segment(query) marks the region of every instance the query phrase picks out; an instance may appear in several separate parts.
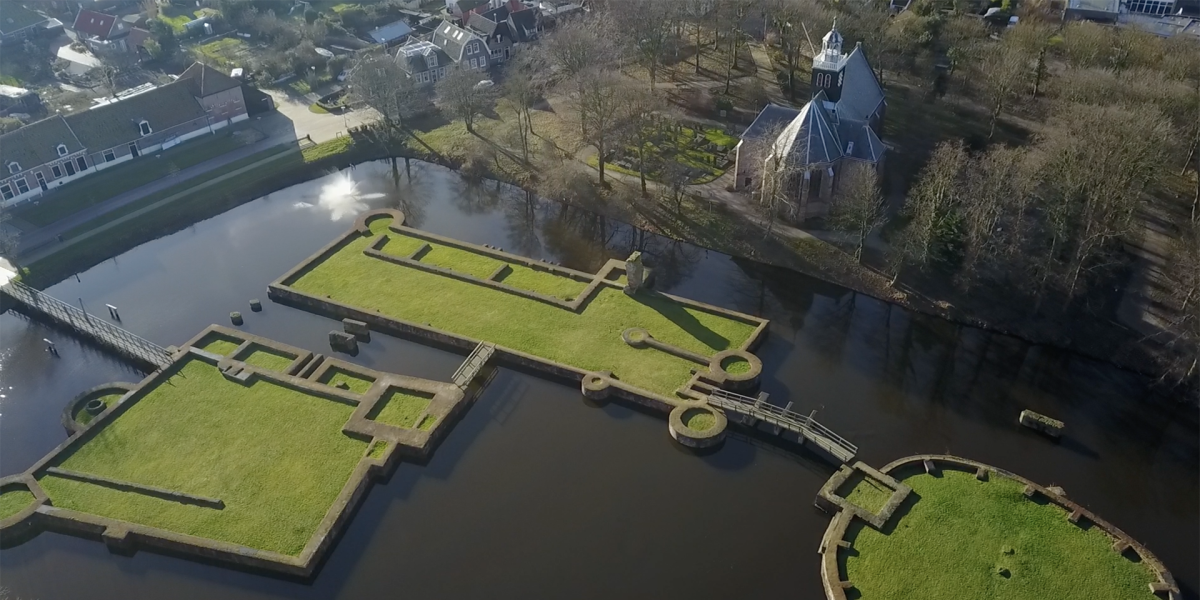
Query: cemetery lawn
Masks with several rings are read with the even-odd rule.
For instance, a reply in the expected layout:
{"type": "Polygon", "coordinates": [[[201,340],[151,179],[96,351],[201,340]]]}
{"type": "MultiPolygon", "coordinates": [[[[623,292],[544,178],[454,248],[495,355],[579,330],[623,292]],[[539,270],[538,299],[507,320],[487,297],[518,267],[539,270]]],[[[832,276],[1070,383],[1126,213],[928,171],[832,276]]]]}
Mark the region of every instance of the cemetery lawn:
{"type": "MultiPolygon", "coordinates": [[[[650,348],[636,349],[621,340],[621,332],[630,327],[644,327],[657,339],[706,356],[745,343],[756,325],[686,306],[668,297],[646,290],[631,298],[616,287],[602,286],[579,313],[481,285],[365,256],[362,252],[374,239],[370,236],[354,237],[332,253],[286,283],[291,288],[321,298],[326,298],[402,320],[427,325],[474,339],[486,341],[588,371],[611,371],[625,383],[669,397],[688,380],[697,364],[650,348]]],[[[450,268],[476,273],[484,271],[473,263],[480,258],[494,260],[489,256],[468,252],[461,260],[450,259],[450,268]]],[[[370,225],[374,236],[385,232],[394,239],[404,237],[386,229],[390,219],[375,219],[370,225]]]]}
{"type": "MultiPolygon", "coordinates": [[[[657,165],[673,162],[690,170],[689,184],[699,184],[711,182],[725,173],[725,158],[739,140],[717,128],[705,128],[698,130],[682,126],[678,132],[664,132],[660,134],[661,142],[645,144],[645,159],[648,169],[646,178],[662,182],[664,174],[657,165]],[[725,147],[724,151],[707,149],[708,143],[725,147]],[[697,136],[703,136],[703,140],[696,141],[697,136]]],[[[622,149],[605,164],[605,170],[611,170],[635,177],[639,175],[637,168],[638,163],[636,146],[629,146],[622,149]]],[[[592,156],[587,159],[588,166],[598,168],[597,156],[592,156]]]]}
{"type": "Polygon", "coordinates": [[[966,598],[986,598],[994,600],[1038,600],[1048,598],[1064,600],[1155,600],[1147,585],[1156,579],[1149,569],[1112,551],[1112,540],[1096,527],[1082,528],[1068,521],[1065,511],[1058,506],[1036,502],[1022,495],[1023,484],[991,473],[987,481],[977,481],[973,473],[944,469],[938,477],[921,472],[902,480],[914,490],[881,533],[856,518],[846,533],[853,549],[838,552],[844,576],[853,583],[862,600],[896,600],[914,598],[925,600],[960,600],[966,598]]]}
{"type": "Polygon", "coordinates": [[[109,420],[98,434],[50,466],[223,500],[224,509],[177,503],[134,492],[127,492],[43,473],[38,480],[57,507],[289,555],[299,555],[367,450],[368,442],[345,436],[341,430],[353,411],[353,407],[259,379],[247,385],[227,380],[215,366],[193,357],[175,365],[172,374],[116,418],[109,420]]]}

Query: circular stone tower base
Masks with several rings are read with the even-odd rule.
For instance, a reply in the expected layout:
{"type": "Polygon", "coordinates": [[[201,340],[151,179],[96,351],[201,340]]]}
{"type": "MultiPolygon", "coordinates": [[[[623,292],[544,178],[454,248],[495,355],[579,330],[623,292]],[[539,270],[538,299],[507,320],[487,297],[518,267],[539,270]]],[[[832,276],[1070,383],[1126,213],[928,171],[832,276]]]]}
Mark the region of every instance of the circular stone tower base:
{"type": "Polygon", "coordinates": [[[670,435],[682,445],[693,448],[707,448],[719,444],[724,440],[727,420],[724,414],[708,406],[680,406],[672,410],[668,419],[670,435]]]}

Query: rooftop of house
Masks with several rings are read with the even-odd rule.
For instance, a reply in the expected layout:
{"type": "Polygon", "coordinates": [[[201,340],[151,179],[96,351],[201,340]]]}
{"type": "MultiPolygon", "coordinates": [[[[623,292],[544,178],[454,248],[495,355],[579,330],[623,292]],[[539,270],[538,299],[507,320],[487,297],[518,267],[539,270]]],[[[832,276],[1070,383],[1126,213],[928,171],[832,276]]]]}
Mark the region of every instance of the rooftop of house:
{"type": "Polygon", "coordinates": [[[242,85],[239,81],[201,62],[195,62],[184,71],[177,80],[186,84],[194,96],[203,97],[222,92],[242,85]]]}
{"type": "Polygon", "coordinates": [[[118,25],[118,17],[94,11],[82,9],[76,17],[72,29],[78,33],[104,40],[114,33],[114,24],[117,29],[124,29],[126,24],[122,21],[118,25]]]}
{"type": "Polygon", "coordinates": [[[405,72],[412,74],[426,71],[432,68],[452,65],[454,61],[439,47],[428,40],[421,40],[408,43],[398,48],[396,52],[396,61],[405,72]]]}
{"type": "Polygon", "coordinates": [[[3,3],[3,9],[0,13],[0,34],[7,35],[48,20],[48,18],[22,4],[9,1],[3,3]]]}
{"type": "Polygon", "coordinates": [[[205,116],[205,112],[195,98],[186,80],[181,80],[160,87],[149,92],[133,96],[99,107],[67,116],[66,121],[82,145],[94,153],[139,139],[141,135],[139,124],[143,120],[148,122],[153,131],[161,131],[205,116]]]}
{"type": "Polygon", "coordinates": [[[375,43],[388,43],[413,33],[412,27],[405,20],[400,20],[375,29],[369,32],[368,35],[375,43]]]}
{"type": "Polygon", "coordinates": [[[474,33],[454,25],[448,21],[443,21],[435,31],[430,41],[444,51],[452,60],[457,61],[461,60],[464,46],[472,39],[480,39],[474,33]]]}
{"type": "Polygon", "coordinates": [[[7,165],[15,161],[23,171],[60,158],[57,148],[59,144],[66,145],[68,154],[80,151],[83,147],[61,115],[55,115],[4,134],[0,136],[0,161],[4,166],[4,170],[0,171],[0,179],[10,176],[7,165]]]}

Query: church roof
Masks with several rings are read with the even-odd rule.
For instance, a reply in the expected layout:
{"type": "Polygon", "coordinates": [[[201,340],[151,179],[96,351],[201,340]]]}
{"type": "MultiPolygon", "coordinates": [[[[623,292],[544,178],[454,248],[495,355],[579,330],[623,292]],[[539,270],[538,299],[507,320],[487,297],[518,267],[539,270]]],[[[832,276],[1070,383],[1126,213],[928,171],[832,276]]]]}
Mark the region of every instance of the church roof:
{"type": "Polygon", "coordinates": [[[838,118],[856,121],[867,121],[878,112],[884,99],[883,91],[860,45],[856,45],[855,49],[842,61],[845,76],[842,86],[840,99],[837,103],[838,118]]]}
{"type": "Polygon", "coordinates": [[[800,110],[799,114],[791,121],[774,143],[774,152],[788,154],[796,163],[806,165],[832,163],[843,156],[841,142],[833,119],[822,105],[826,99],[824,93],[820,92],[800,110]]]}
{"type": "Polygon", "coordinates": [[[742,140],[752,140],[761,138],[779,124],[790,122],[799,114],[800,110],[789,107],[769,103],[759,114],[753,122],[741,135],[742,140]]]}
{"type": "Polygon", "coordinates": [[[872,128],[865,121],[858,121],[842,120],[838,126],[838,134],[842,144],[842,152],[844,156],[869,162],[876,163],[881,160],[886,149],[882,142],[872,128]]]}

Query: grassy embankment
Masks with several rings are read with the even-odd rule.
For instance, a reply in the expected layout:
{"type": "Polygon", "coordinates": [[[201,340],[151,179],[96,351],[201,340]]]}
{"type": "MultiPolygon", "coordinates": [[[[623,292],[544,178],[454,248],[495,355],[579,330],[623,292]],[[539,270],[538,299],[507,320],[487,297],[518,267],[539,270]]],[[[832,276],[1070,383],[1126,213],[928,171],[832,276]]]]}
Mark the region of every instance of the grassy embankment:
{"type": "Polygon", "coordinates": [[[1146,567],[1112,551],[1112,540],[1096,527],[1081,527],[1069,522],[1063,508],[1026,499],[1020,482],[994,475],[986,482],[976,481],[974,474],[946,469],[938,476],[921,473],[903,480],[915,490],[882,533],[856,521],[848,532],[853,548],[841,556],[847,580],[852,581],[862,600],[917,598],[925,600],[960,600],[964,598],[987,598],[995,600],[1021,600],[1049,598],[1064,600],[1154,600],[1147,585],[1155,579],[1146,567]]]}
{"type": "Polygon", "coordinates": [[[344,435],[341,430],[354,408],[263,380],[244,385],[225,379],[216,367],[194,358],[183,363],[174,374],[58,464],[62,468],[120,480],[221,499],[226,504],[222,510],[190,505],[49,475],[41,476],[40,482],[56,506],[293,556],[302,550],[367,449],[367,442],[344,435]]]}
{"type": "MultiPolygon", "coordinates": [[[[621,339],[621,332],[630,327],[645,327],[656,339],[705,355],[743,344],[755,326],[721,315],[690,308],[656,293],[647,292],[631,297],[614,288],[602,287],[579,313],[481,285],[378,260],[361,254],[373,237],[355,239],[290,284],[295,289],[412,322],[423,323],[469,337],[484,340],[590,371],[612,370],[623,382],[669,396],[689,379],[695,363],[656,350],[632,348],[621,339]],[[417,293],[395,294],[396,289],[421,290],[417,293]]],[[[475,275],[486,271],[477,262],[491,260],[487,267],[501,264],[492,257],[462,251],[441,255],[440,266],[475,275]]],[[[407,256],[413,242],[400,241],[407,236],[387,232],[394,241],[382,251],[407,256]],[[392,245],[401,244],[399,253],[392,245]]],[[[561,292],[557,285],[540,281],[529,286],[543,293],[561,292]]],[[[385,232],[389,220],[379,219],[370,224],[375,235],[385,232]]]]}

